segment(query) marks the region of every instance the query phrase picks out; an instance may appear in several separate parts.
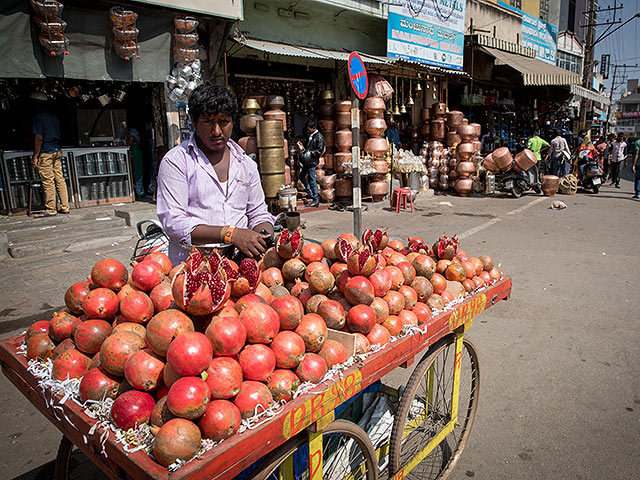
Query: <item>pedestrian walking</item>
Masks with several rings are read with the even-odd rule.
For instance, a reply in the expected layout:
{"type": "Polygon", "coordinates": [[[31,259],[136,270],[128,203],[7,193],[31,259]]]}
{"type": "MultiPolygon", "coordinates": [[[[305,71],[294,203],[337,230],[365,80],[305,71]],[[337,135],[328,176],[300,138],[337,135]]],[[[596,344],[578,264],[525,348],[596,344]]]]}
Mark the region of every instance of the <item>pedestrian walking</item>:
{"type": "Polygon", "coordinates": [[[549,158],[549,169],[548,174],[560,176],[560,167],[561,163],[570,158],[571,154],[566,139],[561,136],[560,131],[556,130],[555,134],[555,138],[551,141],[548,158],[549,158]]]}
{"type": "Polygon", "coordinates": [[[535,131],[533,136],[528,140],[527,144],[527,148],[533,152],[538,160],[539,162],[541,159],[541,150],[545,149],[545,148],[549,147],[549,143],[543,139],[539,135],[539,131],[535,131]]]}
{"type": "Polygon", "coordinates": [[[311,200],[310,207],[315,207],[319,206],[319,202],[316,177],[316,167],[319,163],[319,159],[323,155],[325,148],[324,137],[317,129],[315,121],[311,120],[305,124],[305,131],[308,136],[305,146],[301,141],[297,141],[300,152],[300,159],[301,167],[300,178],[305,188],[307,195],[311,200]]]}
{"type": "Polygon", "coordinates": [[[616,139],[612,142],[611,149],[611,181],[610,185],[615,185],[615,188],[620,188],[620,163],[623,162],[625,167],[627,163],[626,160],[627,152],[626,154],[627,144],[622,133],[619,133],[616,139]]]}
{"type": "Polygon", "coordinates": [[[640,137],[635,143],[635,150],[634,157],[632,163],[632,171],[635,175],[634,184],[634,194],[632,198],[640,198],[640,168],[637,168],[638,161],[640,150],[640,137]]]}
{"type": "Polygon", "coordinates": [[[607,146],[604,153],[603,160],[604,164],[603,165],[603,173],[605,180],[611,178],[610,174],[611,156],[611,147],[612,143],[615,139],[615,134],[611,133],[607,135],[607,146]]]}

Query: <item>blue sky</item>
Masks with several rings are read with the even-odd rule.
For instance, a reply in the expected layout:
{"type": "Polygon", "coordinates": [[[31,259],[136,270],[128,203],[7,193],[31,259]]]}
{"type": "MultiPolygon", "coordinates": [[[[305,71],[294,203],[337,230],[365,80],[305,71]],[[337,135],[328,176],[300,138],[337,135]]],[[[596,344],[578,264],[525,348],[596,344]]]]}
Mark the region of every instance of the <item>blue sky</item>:
{"type": "MultiPolygon", "coordinates": [[[[599,61],[602,54],[610,53],[611,57],[611,64],[639,65],[639,67],[627,69],[627,79],[640,78],[640,17],[632,21],[596,45],[595,58],[599,61]]],[[[616,12],[616,20],[625,21],[640,11],[640,0],[617,0],[617,6],[623,5],[623,9],[616,12]]],[[[614,7],[614,0],[599,0],[599,9],[614,7]]],[[[608,19],[612,20],[612,13],[600,15],[596,23],[602,23],[608,19]]],[[[613,65],[610,71],[609,80],[605,80],[608,95],[613,74],[613,65]]],[[[614,93],[614,98],[619,98],[620,94],[624,92],[624,88],[619,86],[614,93]]],[[[600,36],[606,28],[601,26],[596,28],[596,38],[600,36]]],[[[619,81],[615,82],[620,85],[619,81]]]]}

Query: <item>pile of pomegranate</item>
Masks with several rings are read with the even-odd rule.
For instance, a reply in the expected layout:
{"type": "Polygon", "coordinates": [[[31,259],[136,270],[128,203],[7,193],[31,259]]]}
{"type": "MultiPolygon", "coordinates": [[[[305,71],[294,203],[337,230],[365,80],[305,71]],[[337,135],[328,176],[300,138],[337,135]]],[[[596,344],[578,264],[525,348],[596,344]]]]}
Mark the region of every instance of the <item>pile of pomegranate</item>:
{"type": "Polygon", "coordinates": [[[360,240],[346,233],[318,244],[305,242],[300,230],[283,232],[259,262],[248,258],[237,264],[214,251],[194,250],[185,263],[173,267],[165,254],[155,252],[134,264],[131,273],[116,259],[103,259],[94,265],[87,280],[70,285],[65,295],[66,310],[55,313],[50,321],[37,321],[25,332],[26,353],[29,360],[52,362],[51,376],[56,380],[79,379],[79,401],[114,399],[109,416],[114,426],[125,431],[147,422],[154,436],[153,455],[164,466],[192,458],[205,438],[218,442],[236,433],[243,419],[252,418],[275,405],[291,400],[300,383],[320,383],[330,369],[345,363],[351,355],[341,342],[327,338],[329,328],[353,334],[358,355],[381,348],[413,327],[426,328],[433,312],[501,278],[491,256],[470,257],[459,248],[457,238],[444,235],[430,247],[419,237],[409,237],[407,244],[397,240],[389,241],[386,230],[367,230],[360,240]]]}

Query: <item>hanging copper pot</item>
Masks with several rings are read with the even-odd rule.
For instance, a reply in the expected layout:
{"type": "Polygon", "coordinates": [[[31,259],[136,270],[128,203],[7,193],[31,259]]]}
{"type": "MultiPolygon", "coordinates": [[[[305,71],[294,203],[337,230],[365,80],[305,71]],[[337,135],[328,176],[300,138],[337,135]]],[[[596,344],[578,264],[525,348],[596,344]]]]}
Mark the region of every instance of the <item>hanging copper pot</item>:
{"type": "Polygon", "coordinates": [[[257,121],[263,120],[263,117],[255,114],[249,114],[241,117],[239,122],[240,124],[240,128],[246,135],[251,136],[255,136],[256,134],[257,121]]]}
{"type": "Polygon", "coordinates": [[[335,112],[341,112],[343,113],[352,111],[351,110],[351,101],[349,100],[342,100],[334,103],[334,108],[335,112]]]}
{"type": "Polygon", "coordinates": [[[341,175],[345,173],[345,169],[344,164],[345,163],[351,162],[352,158],[352,154],[349,152],[339,152],[334,155],[333,159],[334,165],[334,169],[337,174],[341,175]]]}
{"type": "Polygon", "coordinates": [[[457,133],[463,141],[473,141],[475,138],[476,128],[471,125],[467,125],[461,124],[457,129],[457,133]]]}
{"type": "Polygon", "coordinates": [[[334,106],[333,102],[328,104],[321,104],[319,107],[319,117],[323,119],[333,119],[334,115],[334,106]]]}
{"type": "Polygon", "coordinates": [[[497,167],[502,171],[508,171],[512,169],[513,158],[511,153],[507,147],[500,147],[492,152],[492,157],[497,167]]]}
{"type": "Polygon", "coordinates": [[[465,197],[469,195],[472,189],[473,183],[473,179],[469,178],[460,178],[455,181],[454,187],[458,193],[461,197],[465,197]]]}
{"type": "Polygon", "coordinates": [[[525,149],[516,155],[514,164],[514,168],[516,168],[520,171],[526,171],[533,167],[537,162],[537,158],[533,152],[529,149],[525,149]]]}
{"type": "Polygon", "coordinates": [[[389,168],[386,160],[374,160],[372,163],[373,167],[378,174],[385,174],[389,172],[389,168]]]}
{"type": "Polygon", "coordinates": [[[499,168],[495,163],[495,162],[491,153],[486,156],[485,157],[482,163],[482,166],[487,170],[493,173],[497,173],[500,169],[499,168]]]}
{"type": "Polygon", "coordinates": [[[380,115],[384,113],[386,109],[386,106],[383,97],[367,97],[364,102],[363,111],[369,116],[376,115],[380,115]]]}
{"type": "Polygon", "coordinates": [[[383,137],[374,137],[366,140],[364,147],[364,151],[373,155],[376,157],[383,157],[388,149],[388,145],[387,140],[383,137]]]}
{"type": "Polygon", "coordinates": [[[463,161],[458,163],[455,170],[459,177],[468,177],[472,176],[475,172],[475,166],[473,162],[467,161],[463,161]]]}
{"type": "Polygon", "coordinates": [[[323,136],[325,141],[325,147],[327,148],[331,148],[335,146],[335,132],[331,131],[323,132],[323,136]]]}
{"type": "Polygon", "coordinates": [[[477,123],[471,123],[470,126],[473,126],[475,129],[475,134],[476,138],[480,138],[481,132],[481,125],[477,123]]]}
{"type": "Polygon", "coordinates": [[[375,137],[382,136],[387,128],[386,123],[384,119],[378,118],[370,118],[365,122],[365,126],[364,128],[368,135],[375,137]]]}
{"type": "Polygon", "coordinates": [[[447,126],[450,128],[456,128],[461,125],[462,125],[462,121],[464,117],[463,113],[459,111],[451,111],[446,114],[446,118],[447,126]]]}
{"type": "Polygon", "coordinates": [[[278,120],[282,121],[283,127],[283,131],[287,131],[287,127],[286,114],[285,112],[279,109],[273,109],[275,110],[270,110],[263,113],[264,120],[278,120]]]}
{"type": "Polygon", "coordinates": [[[348,129],[338,130],[335,134],[335,145],[339,151],[344,152],[350,152],[352,145],[352,131],[348,129]]]}
{"type": "Polygon", "coordinates": [[[336,128],[339,129],[347,129],[351,127],[351,113],[349,112],[336,112],[335,116],[336,124],[336,128]]]}
{"type": "Polygon", "coordinates": [[[335,131],[335,120],[331,119],[320,119],[322,120],[318,120],[318,128],[321,132],[334,131],[335,131]]]}
{"type": "Polygon", "coordinates": [[[444,141],[446,137],[446,133],[445,124],[444,120],[440,118],[437,118],[431,121],[431,127],[430,131],[432,139],[439,141],[444,141]]]}

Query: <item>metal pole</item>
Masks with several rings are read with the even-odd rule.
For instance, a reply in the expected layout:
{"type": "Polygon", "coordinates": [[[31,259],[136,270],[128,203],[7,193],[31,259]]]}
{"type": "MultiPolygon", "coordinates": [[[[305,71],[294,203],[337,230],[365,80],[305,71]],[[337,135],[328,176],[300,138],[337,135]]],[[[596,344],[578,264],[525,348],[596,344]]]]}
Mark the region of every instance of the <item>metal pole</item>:
{"type": "Polygon", "coordinates": [[[361,195],[361,180],[359,168],[360,154],[360,133],[359,102],[352,88],[351,95],[351,103],[352,101],[351,114],[352,142],[352,174],[354,229],[354,234],[357,238],[361,238],[362,228],[361,195]]]}
{"type": "MultiPolygon", "coordinates": [[[[583,70],[582,81],[582,86],[590,90],[593,76],[593,63],[594,43],[596,11],[596,0],[589,0],[588,23],[587,37],[585,43],[585,50],[583,70]]],[[[582,96],[580,104],[580,128],[586,128],[587,99],[582,96]]]]}
{"type": "Polygon", "coordinates": [[[615,86],[618,65],[614,65],[614,70],[611,87],[609,98],[610,103],[607,107],[607,111],[606,116],[604,130],[604,135],[607,135],[609,127],[610,120],[611,104],[613,101],[613,93],[615,86]]]}

